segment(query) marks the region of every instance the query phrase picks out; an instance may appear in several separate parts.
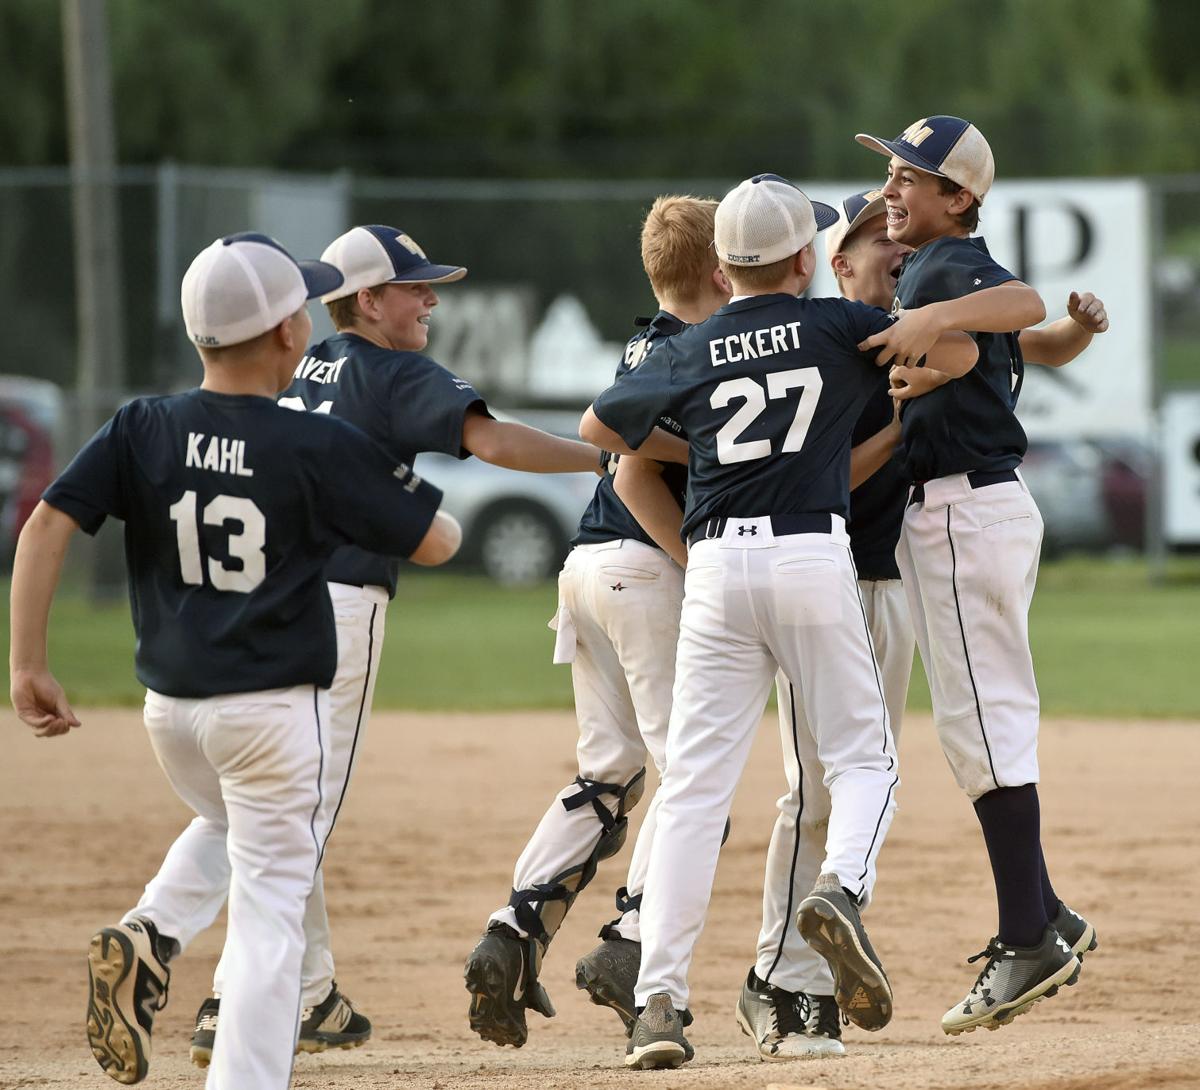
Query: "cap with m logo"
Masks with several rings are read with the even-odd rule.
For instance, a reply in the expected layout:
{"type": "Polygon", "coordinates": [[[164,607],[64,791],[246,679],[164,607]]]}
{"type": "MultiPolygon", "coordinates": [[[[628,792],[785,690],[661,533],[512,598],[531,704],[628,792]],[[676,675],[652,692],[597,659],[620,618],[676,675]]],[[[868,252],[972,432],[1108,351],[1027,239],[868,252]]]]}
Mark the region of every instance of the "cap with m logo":
{"type": "Polygon", "coordinates": [[[969,191],[982,203],[994,180],[994,161],[990,147],[981,133],[972,123],[957,117],[946,115],[936,115],[916,120],[892,141],[860,133],[855,136],[859,143],[883,155],[896,157],[916,168],[931,174],[948,178],[969,191]]]}

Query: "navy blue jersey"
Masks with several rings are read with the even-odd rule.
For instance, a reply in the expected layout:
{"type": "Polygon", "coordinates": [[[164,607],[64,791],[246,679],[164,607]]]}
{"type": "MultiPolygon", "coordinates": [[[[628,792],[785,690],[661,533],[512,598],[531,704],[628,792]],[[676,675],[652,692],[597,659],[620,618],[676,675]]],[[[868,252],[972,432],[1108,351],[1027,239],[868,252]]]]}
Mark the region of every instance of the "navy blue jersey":
{"type": "MultiPolygon", "coordinates": [[[[1025,432],[1014,414],[1025,371],[1016,333],[971,333],[980,353],[975,367],[965,375],[905,404],[902,413],[902,457],[910,480],[922,481],[968,471],[1014,469],[1019,465],[1027,447],[1025,432]]],[[[982,238],[945,237],[924,245],[906,258],[897,287],[896,301],[901,308],[910,309],[960,297],[1016,279],[992,259],[982,238]]]]}
{"type": "MultiPolygon", "coordinates": [[[[658,547],[616,495],[613,479],[619,459],[616,455],[605,454],[606,473],[599,481],[592,499],[583,516],[572,544],[588,544],[625,539],[632,539],[658,547]]],[[[613,381],[619,380],[642,362],[651,350],[664,339],[685,329],[687,324],[665,311],[660,311],[648,321],[643,329],[628,342],[613,381]]],[[[663,463],[663,480],[682,508],[686,501],[687,471],[685,466],[673,463],[663,463]]],[[[660,418],[658,425],[685,439],[681,426],[671,418],[660,418]]]]}
{"type": "Polygon", "coordinates": [[[108,515],[123,520],[139,681],[161,694],[190,699],[308,684],[331,685],[338,649],[324,568],[335,549],[349,541],[392,555],[408,555],[420,544],[440,503],[441,493],[346,423],[314,416],[299,421],[268,398],[195,390],[173,396],[139,399],[119,409],[44,494],[44,501],[72,517],[87,533],[95,533],[108,515]]]}
{"type": "Polygon", "coordinates": [[[856,349],[859,342],[885,328],[894,320],[882,309],[840,299],[799,299],[782,293],[737,299],[719,310],[713,317],[665,341],[645,361],[602,394],[593,405],[597,417],[636,449],[664,415],[680,422],[689,439],[689,484],[683,537],[711,517],[751,517],[828,512],[846,517],[849,503],[849,455],[852,428],[870,393],[886,383],[886,371],[856,349]]]}
{"type": "MultiPolygon", "coordinates": [[[[486,404],[472,386],[424,355],[382,348],[354,333],[340,332],[310,347],[296,370],[294,380],[280,398],[280,404],[293,409],[330,414],[350,422],[398,461],[414,467],[419,452],[438,452],[462,459],[470,456],[462,444],[463,423],[469,411],[487,412],[486,404]]],[[[330,581],[359,585],[385,586],[390,596],[395,594],[399,561],[349,545],[333,555],[326,575],[330,581]]]]}
{"type": "MultiPolygon", "coordinates": [[[[851,493],[848,526],[851,550],[859,579],[900,579],[895,557],[908,495],[908,480],[898,455],[895,451],[885,464],[851,493]]],[[[885,428],[893,419],[895,403],[882,385],[870,397],[853,429],[852,444],[856,446],[885,428]]]]}

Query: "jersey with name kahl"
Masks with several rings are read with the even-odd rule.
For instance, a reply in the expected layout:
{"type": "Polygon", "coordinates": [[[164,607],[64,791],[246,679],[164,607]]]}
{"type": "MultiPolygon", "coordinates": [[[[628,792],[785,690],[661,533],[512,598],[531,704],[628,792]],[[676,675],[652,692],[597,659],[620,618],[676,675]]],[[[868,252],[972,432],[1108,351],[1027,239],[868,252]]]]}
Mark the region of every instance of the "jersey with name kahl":
{"type": "MultiPolygon", "coordinates": [[[[463,460],[471,455],[462,445],[463,423],[472,409],[489,415],[485,402],[471,385],[420,353],[383,348],[352,332],[340,332],[310,347],[298,366],[293,381],[278,402],[290,409],[333,415],[354,425],[400,462],[413,467],[420,452],[443,453],[463,460]]],[[[350,545],[336,552],[326,574],[330,581],[362,586],[379,585],[395,596],[399,561],[350,545]]]]}
{"type": "MultiPolygon", "coordinates": [[[[1026,434],[1014,413],[1023,381],[1024,365],[1018,342],[1018,333],[970,333],[978,347],[978,362],[967,374],[903,404],[901,457],[910,480],[921,482],[949,475],[978,470],[992,471],[1014,469],[1020,464],[1027,447],[1026,434]]],[[[909,309],[958,298],[1014,280],[1014,276],[992,259],[982,238],[945,237],[928,243],[906,257],[897,285],[896,306],[909,309]]]]}
{"type": "Polygon", "coordinates": [[[108,515],[123,520],[138,679],[150,690],[172,697],[197,698],[310,684],[329,687],[337,665],[336,633],[324,569],[335,550],[350,541],[389,555],[409,555],[420,544],[439,506],[442,494],[345,422],[315,416],[300,420],[265,397],[194,390],[177,395],[139,399],[121,408],[85,446],[44,495],[45,502],[71,516],[87,534],[95,534],[108,515]]]}
{"type": "Polygon", "coordinates": [[[870,393],[886,382],[886,369],[875,367],[873,354],[860,354],[856,345],[894,321],[883,309],[840,299],[801,299],[782,293],[741,298],[718,310],[713,317],[665,341],[641,365],[603,393],[593,406],[596,417],[636,450],[663,415],[679,421],[689,439],[689,487],[682,532],[685,539],[701,523],[713,517],[752,517],[826,513],[848,515],[851,430],[870,393]]]}
{"type": "MultiPolygon", "coordinates": [[[[629,539],[658,547],[618,497],[613,483],[619,456],[604,453],[603,464],[606,471],[598,484],[592,499],[581,520],[577,534],[571,544],[590,544],[629,539]]],[[[686,328],[686,324],[666,311],[659,311],[651,320],[639,319],[646,327],[629,341],[617,369],[614,381],[618,381],[642,363],[651,351],[667,337],[674,335],[686,328]]],[[[662,479],[682,509],[686,503],[687,469],[680,463],[663,463],[662,479]]],[[[686,440],[680,425],[670,418],[660,418],[657,425],[686,440]]]]}

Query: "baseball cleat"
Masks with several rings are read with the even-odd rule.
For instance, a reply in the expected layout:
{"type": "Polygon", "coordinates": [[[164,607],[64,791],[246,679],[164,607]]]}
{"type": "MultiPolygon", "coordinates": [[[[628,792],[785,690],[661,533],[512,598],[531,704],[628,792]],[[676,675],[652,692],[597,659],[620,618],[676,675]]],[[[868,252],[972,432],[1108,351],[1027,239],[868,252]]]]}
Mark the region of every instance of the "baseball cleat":
{"type": "Polygon", "coordinates": [[[370,1038],[372,1030],[371,1022],[353,1007],[352,1003],[337,989],[334,981],[328,995],[319,1005],[303,1008],[296,1052],[317,1053],[331,1048],[350,1049],[359,1047],[370,1038]]]}
{"type": "Polygon", "coordinates": [[[1097,948],[1098,940],[1096,929],[1086,920],[1060,901],[1058,912],[1050,922],[1050,926],[1062,936],[1071,947],[1073,953],[1082,961],[1085,954],[1097,948]]]}
{"type": "Polygon", "coordinates": [[[502,1046],[522,1047],[528,1037],[525,1009],[532,1007],[547,1017],[554,1016],[554,1009],[541,985],[528,977],[527,941],[506,925],[492,922],[467,960],[464,974],[467,989],[472,995],[469,1017],[470,1027],[482,1038],[502,1046]]]}
{"type": "Polygon", "coordinates": [[[610,1008],[619,1016],[628,1036],[637,1018],[635,1009],[634,992],[640,965],[641,943],[614,935],[578,960],[576,967],[576,987],[588,993],[593,1003],[610,1008]]]}
{"type": "Polygon", "coordinates": [[[669,995],[663,991],[650,996],[645,1006],[637,1015],[627,1043],[625,1065],[636,1069],[677,1068],[694,1057],[694,1050],[684,1036],[683,1029],[693,1021],[689,1012],[675,1010],[669,995]]]}
{"type": "Polygon", "coordinates": [[[781,1061],[826,1055],[844,1055],[836,1002],[832,996],[810,996],[802,992],[792,992],[763,982],[751,968],[743,987],[735,1011],[737,1021],[743,1032],[755,1041],[761,1059],[765,1061],[781,1061]]]}
{"type": "Polygon", "coordinates": [[[942,1019],[942,1028],[946,1034],[953,1035],[972,1031],[981,1025],[993,1031],[1027,1011],[1039,1000],[1056,995],[1061,985],[1074,985],[1080,973],[1080,963],[1069,945],[1057,931],[1047,926],[1040,944],[1027,948],[1008,946],[993,937],[985,950],[969,958],[969,963],[986,957],[985,966],[965,999],[946,1012],[942,1019]]]}
{"type": "Polygon", "coordinates": [[[203,1001],[197,1013],[195,1026],[190,1047],[190,1061],[200,1068],[207,1068],[211,1062],[219,1016],[220,999],[207,996],[203,1001]]]}
{"type": "Polygon", "coordinates": [[[166,1005],[170,972],[165,963],[160,960],[155,949],[156,932],[148,921],[136,919],[99,930],[91,939],[88,957],[89,979],[89,999],[87,1017],[87,1036],[94,1056],[109,1077],[122,1084],[135,1084],[147,1076],[151,1051],[151,1032],[155,1013],[166,1005]]]}
{"type": "Polygon", "coordinates": [[[867,1031],[881,1030],[890,1021],[892,1014],[892,992],[887,977],[862,925],[857,905],[842,887],[838,875],[822,874],[808,897],[801,902],[797,916],[797,928],[808,945],[825,959],[834,975],[837,1004],[849,1022],[867,1031]]]}

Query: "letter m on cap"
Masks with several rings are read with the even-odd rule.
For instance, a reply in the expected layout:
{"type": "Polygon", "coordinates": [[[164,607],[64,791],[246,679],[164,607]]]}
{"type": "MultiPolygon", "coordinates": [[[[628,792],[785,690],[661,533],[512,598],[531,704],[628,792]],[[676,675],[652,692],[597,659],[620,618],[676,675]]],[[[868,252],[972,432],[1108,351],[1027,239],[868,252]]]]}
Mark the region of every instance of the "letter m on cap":
{"type": "Polygon", "coordinates": [[[932,129],[926,125],[927,118],[922,118],[911,125],[902,133],[901,139],[914,147],[918,146],[933,133],[932,129]]]}

